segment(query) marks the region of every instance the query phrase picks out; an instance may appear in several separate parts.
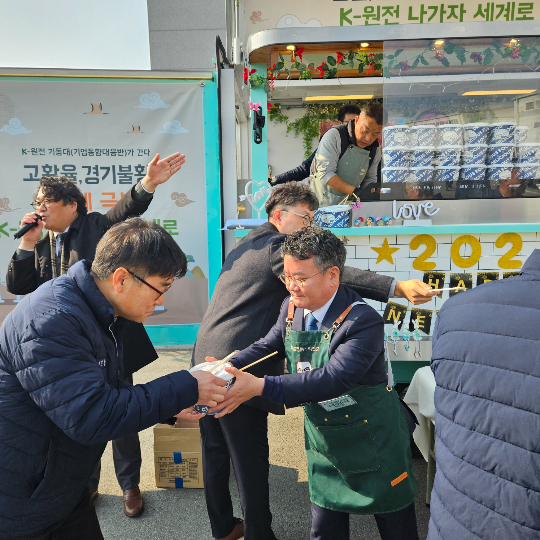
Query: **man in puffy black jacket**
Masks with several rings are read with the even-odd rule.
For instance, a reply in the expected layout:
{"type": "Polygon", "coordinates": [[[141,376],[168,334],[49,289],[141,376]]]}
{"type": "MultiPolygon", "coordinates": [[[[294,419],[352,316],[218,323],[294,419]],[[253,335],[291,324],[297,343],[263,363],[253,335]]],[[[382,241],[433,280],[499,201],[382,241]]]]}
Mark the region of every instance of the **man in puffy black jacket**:
{"type": "Polygon", "coordinates": [[[185,371],[176,372],[143,385],[133,386],[123,380],[122,335],[127,320],[143,322],[162,301],[174,278],[185,275],[187,268],[186,257],[168,233],[157,225],[137,217],[112,227],[98,244],[94,262],[81,261],[72,266],[65,275],[47,282],[22,300],[8,316],[0,329],[0,498],[0,538],[78,540],[103,539],[87,487],[88,481],[109,440],[139,431],[168,418],[197,402],[222,401],[225,381],[203,372],[192,375],[185,371]]]}

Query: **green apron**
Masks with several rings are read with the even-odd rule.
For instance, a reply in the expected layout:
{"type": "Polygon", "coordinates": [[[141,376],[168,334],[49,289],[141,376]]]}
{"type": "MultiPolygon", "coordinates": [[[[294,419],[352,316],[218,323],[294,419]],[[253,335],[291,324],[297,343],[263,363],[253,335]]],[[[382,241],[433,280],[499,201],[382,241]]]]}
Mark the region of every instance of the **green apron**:
{"type": "MultiPolygon", "coordinates": [[[[310,498],[313,503],[327,509],[354,514],[380,514],[398,511],[413,503],[418,484],[413,474],[409,429],[396,392],[385,384],[374,386],[357,385],[345,394],[333,400],[304,406],[305,416],[305,445],[308,463],[310,498]]],[[[289,307],[285,345],[288,373],[295,373],[312,369],[322,368],[329,360],[329,346],[332,335],[346,317],[353,306],[349,306],[328,331],[295,331],[291,329],[294,307],[291,301],[289,307]]]]}
{"type": "MultiPolygon", "coordinates": [[[[349,144],[348,148],[338,162],[336,173],[342,180],[358,188],[362,184],[368,169],[370,152],[356,145],[349,144]]],[[[315,176],[311,180],[310,187],[315,193],[319,201],[319,206],[322,207],[337,205],[345,199],[346,195],[330,187],[315,176]]]]}

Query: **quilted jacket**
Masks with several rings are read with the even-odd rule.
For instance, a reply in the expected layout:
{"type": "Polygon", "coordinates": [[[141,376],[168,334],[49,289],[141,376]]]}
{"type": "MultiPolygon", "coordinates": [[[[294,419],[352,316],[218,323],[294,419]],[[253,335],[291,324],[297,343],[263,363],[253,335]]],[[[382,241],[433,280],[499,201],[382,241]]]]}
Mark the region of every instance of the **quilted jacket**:
{"type": "Polygon", "coordinates": [[[89,262],[81,261],[72,266],[66,275],[47,282],[22,300],[6,318],[0,330],[0,538],[27,535],[42,531],[69,515],[86,489],[87,483],[108,441],[149,427],[194,404],[198,398],[197,381],[186,371],[176,372],[143,385],[132,386],[123,381],[121,340],[123,319],[115,319],[112,306],[100,292],[88,270],[89,262]]]}
{"type": "Polygon", "coordinates": [[[535,250],[525,263],[519,276],[485,284],[449,299],[440,312],[435,329],[432,368],[436,381],[435,401],[436,451],[437,469],[432,497],[428,540],[521,540],[540,539],[540,257],[540,250],[535,250]]]}

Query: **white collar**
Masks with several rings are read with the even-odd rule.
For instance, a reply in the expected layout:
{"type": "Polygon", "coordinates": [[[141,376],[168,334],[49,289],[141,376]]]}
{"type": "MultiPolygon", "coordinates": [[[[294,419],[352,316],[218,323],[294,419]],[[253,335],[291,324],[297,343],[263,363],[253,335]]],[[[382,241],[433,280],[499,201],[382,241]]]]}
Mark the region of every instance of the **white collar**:
{"type": "MultiPolygon", "coordinates": [[[[55,237],[55,239],[57,238],[58,234],[60,234],[62,233],[54,232],[53,233],[55,237]]],[[[69,231],[70,226],[68,226],[63,232],[63,233],[67,233],[68,229],[69,231]]]]}
{"type": "Polygon", "coordinates": [[[337,293],[337,288],[334,294],[326,304],[314,311],[309,310],[304,307],[304,319],[311,312],[316,319],[319,329],[321,324],[325,317],[329,308],[333,301],[337,293]]]}

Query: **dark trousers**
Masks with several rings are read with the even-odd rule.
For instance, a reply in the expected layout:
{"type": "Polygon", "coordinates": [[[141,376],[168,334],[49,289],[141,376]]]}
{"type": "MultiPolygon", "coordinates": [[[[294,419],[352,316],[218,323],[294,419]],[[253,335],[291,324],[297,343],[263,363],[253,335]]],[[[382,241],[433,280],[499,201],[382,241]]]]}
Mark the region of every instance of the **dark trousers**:
{"type": "MultiPolygon", "coordinates": [[[[138,432],[112,441],[112,446],[113,460],[117,479],[122,490],[125,491],[131,489],[138,488],[140,481],[140,470],[142,461],[139,437],[138,432]]],[[[98,490],[101,467],[101,462],[98,463],[88,484],[88,488],[91,494],[98,490]]],[[[124,378],[129,383],[133,384],[133,376],[129,375],[124,378]]]]}
{"type": "MultiPolygon", "coordinates": [[[[379,531],[382,540],[419,540],[415,511],[414,502],[404,509],[393,513],[379,514],[374,515],[379,531]]],[[[349,520],[350,514],[326,509],[320,507],[312,503],[312,524],[310,540],[349,540],[349,520]]]]}
{"type": "Polygon", "coordinates": [[[203,447],[204,489],[213,536],[219,539],[230,534],[235,526],[231,496],[229,491],[230,461],[232,462],[238,486],[245,523],[245,540],[277,540],[271,528],[272,517],[269,506],[269,450],[267,434],[268,412],[246,405],[240,405],[234,412],[218,419],[212,416],[204,416],[200,422],[203,447]]]}
{"type": "Polygon", "coordinates": [[[90,499],[90,495],[87,489],[76,507],[71,514],[60,522],[50,527],[45,531],[31,535],[19,537],[12,537],[5,540],[104,540],[97,517],[94,505],[90,499]]]}

